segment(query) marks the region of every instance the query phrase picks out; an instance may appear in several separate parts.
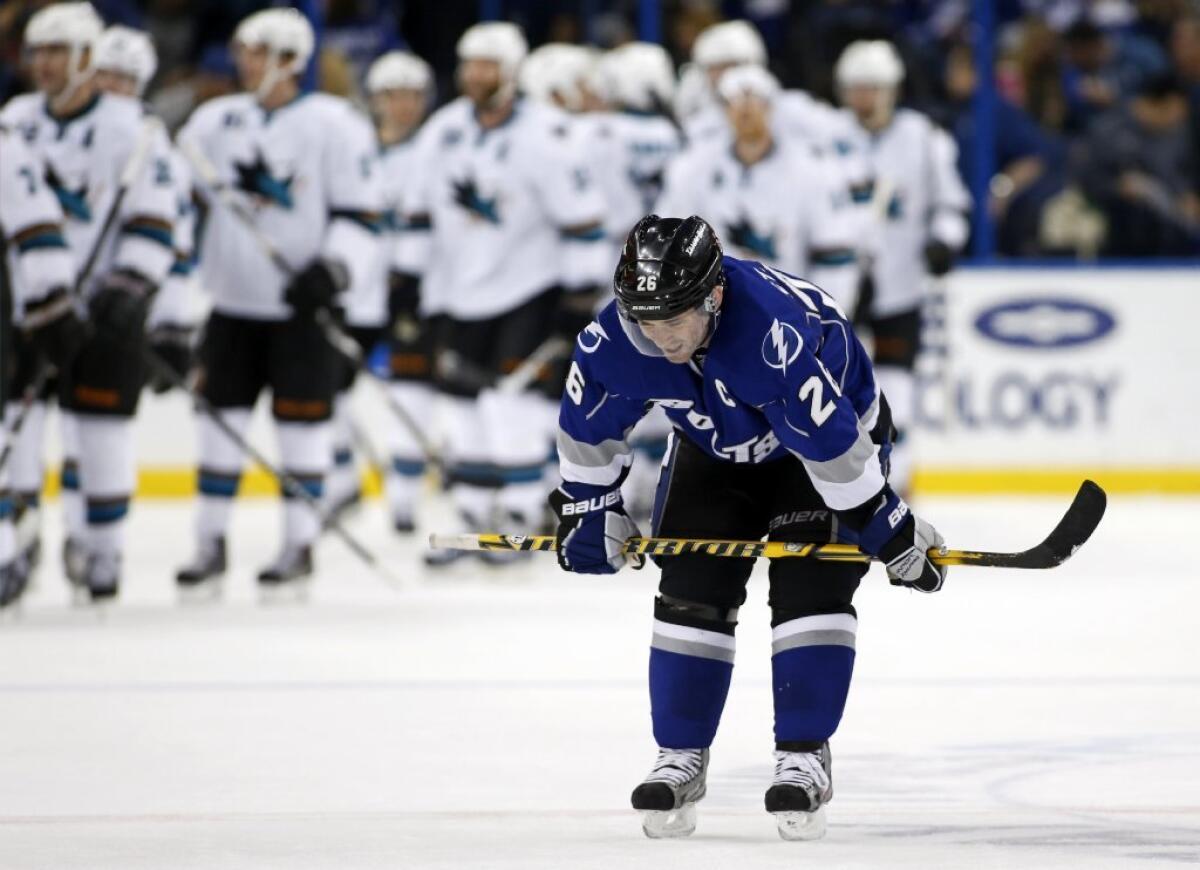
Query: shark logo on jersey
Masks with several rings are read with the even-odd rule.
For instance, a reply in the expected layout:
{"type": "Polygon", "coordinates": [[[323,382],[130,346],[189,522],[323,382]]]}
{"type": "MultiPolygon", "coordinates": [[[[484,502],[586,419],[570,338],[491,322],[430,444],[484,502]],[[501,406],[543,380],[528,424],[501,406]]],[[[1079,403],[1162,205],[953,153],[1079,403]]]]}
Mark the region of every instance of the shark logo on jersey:
{"type": "Polygon", "coordinates": [[[294,205],[292,190],[294,176],[283,178],[275,176],[267,165],[261,153],[257,152],[253,163],[233,162],[237,175],[237,188],[253,196],[284,209],[292,209],[294,205]]]}
{"type": "Polygon", "coordinates": [[[602,341],[610,339],[600,322],[594,320],[580,332],[577,338],[577,344],[582,351],[589,354],[594,353],[599,347],[602,341]],[[587,339],[588,335],[594,337],[594,341],[587,339]]]}
{"type": "Polygon", "coordinates": [[[68,217],[83,222],[90,222],[92,218],[91,210],[87,200],[88,189],[86,183],[77,190],[70,190],[54,168],[47,162],[45,181],[57,198],[64,213],[68,217]]]}
{"type": "Polygon", "coordinates": [[[479,192],[478,187],[474,179],[468,179],[452,182],[454,202],[478,217],[492,224],[499,224],[501,221],[496,197],[484,198],[479,192]]]}
{"type": "Polygon", "coordinates": [[[803,347],[803,340],[796,328],[789,324],[775,319],[762,342],[762,354],[764,361],[770,368],[778,370],[786,374],[788,365],[797,359],[803,347]]]}
{"type": "Polygon", "coordinates": [[[777,258],[777,247],[774,234],[761,235],[756,232],[747,219],[743,218],[736,223],[730,224],[728,228],[728,238],[733,246],[744,249],[759,258],[773,260],[777,258]]]}

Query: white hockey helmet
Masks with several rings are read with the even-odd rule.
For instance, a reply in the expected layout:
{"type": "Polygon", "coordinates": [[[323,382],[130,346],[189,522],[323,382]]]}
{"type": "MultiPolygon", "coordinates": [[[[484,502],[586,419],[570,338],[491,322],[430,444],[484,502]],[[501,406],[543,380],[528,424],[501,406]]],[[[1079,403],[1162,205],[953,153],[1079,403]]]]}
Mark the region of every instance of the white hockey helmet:
{"type": "Polygon", "coordinates": [[[700,33],[695,40],[692,48],[691,61],[704,68],[728,64],[750,64],[765,65],[767,61],[766,47],[757,29],[748,21],[736,20],[712,25],[700,33]]]}
{"type": "Polygon", "coordinates": [[[674,65],[667,51],[660,45],[643,42],[632,42],[621,46],[609,53],[611,59],[607,79],[610,90],[609,97],[612,102],[622,107],[639,111],[652,111],[671,107],[675,96],[675,74],[674,65]]]}
{"type": "Polygon", "coordinates": [[[95,44],[92,65],[94,69],[118,73],[135,79],[137,83],[137,92],[140,97],[157,70],[157,55],[152,42],[147,33],[123,26],[115,25],[107,28],[95,44]]]}
{"type": "Polygon", "coordinates": [[[904,80],[904,65],[893,44],[885,40],[854,41],[843,52],[835,65],[835,80],[838,87],[871,86],[895,88],[904,80]]]}
{"type": "Polygon", "coordinates": [[[60,98],[68,99],[91,75],[94,62],[94,47],[104,29],[103,21],[90,2],[67,2],[48,6],[40,10],[31,17],[26,26],[23,39],[27,48],[58,45],[66,46],[69,50],[69,69],[66,87],[60,98]],[[87,64],[84,65],[84,52],[87,52],[87,64]]]}
{"type": "Polygon", "coordinates": [[[233,39],[236,44],[249,47],[265,47],[273,59],[257,90],[257,95],[261,98],[266,96],[280,80],[287,76],[299,76],[303,73],[314,50],[315,38],[311,23],[299,10],[290,7],[267,8],[252,14],[241,21],[234,32],[233,39]],[[290,55],[290,59],[284,61],[284,55],[290,55]]]}
{"type": "Polygon", "coordinates": [[[494,61],[499,65],[502,79],[515,84],[518,69],[529,51],[525,38],[518,25],[507,22],[484,22],[473,25],[464,32],[457,43],[457,56],[460,61],[475,59],[494,61]]]}
{"type": "Polygon", "coordinates": [[[543,102],[553,102],[556,96],[561,103],[562,107],[571,112],[581,112],[585,106],[585,90],[596,59],[594,50],[578,45],[563,43],[548,43],[531,52],[521,65],[518,77],[518,84],[521,91],[531,98],[543,102]]]}
{"type": "Polygon", "coordinates": [[[369,67],[366,78],[366,90],[371,94],[389,90],[407,90],[420,91],[430,94],[433,86],[433,76],[429,64],[415,54],[397,51],[392,51],[377,58],[369,67]]]}
{"type": "Polygon", "coordinates": [[[780,83],[768,70],[761,66],[746,64],[729,69],[721,78],[718,88],[718,94],[726,104],[745,96],[757,97],[769,104],[773,103],[780,90],[780,83]]]}
{"type": "Polygon", "coordinates": [[[674,104],[676,117],[682,120],[686,120],[697,114],[712,103],[712,95],[708,85],[707,78],[702,68],[692,63],[687,63],[681,66],[674,104]]]}

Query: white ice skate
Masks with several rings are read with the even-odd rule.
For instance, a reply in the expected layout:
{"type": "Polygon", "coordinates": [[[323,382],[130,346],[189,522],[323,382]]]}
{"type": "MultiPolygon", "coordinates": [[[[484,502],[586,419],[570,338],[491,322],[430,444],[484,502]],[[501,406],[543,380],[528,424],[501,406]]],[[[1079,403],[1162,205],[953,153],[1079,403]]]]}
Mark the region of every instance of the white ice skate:
{"type": "Polygon", "coordinates": [[[705,749],[660,749],[655,764],[646,778],[634,791],[631,798],[632,806],[643,813],[643,830],[648,838],[661,838],[687,837],[694,832],[696,825],[696,803],[706,794],[706,773],[710,750],[705,749]]]}
{"type": "Polygon", "coordinates": [[[786,840],[813,840],[823,838],[826,830],[824,805],[833,797],[831,770],[831,754],[827,741],[819,750],[811,752],[775,752],[776,764],[773,784],[768,790],[765,797],[766,810],[775,816],[780,836],[786,840]]]}

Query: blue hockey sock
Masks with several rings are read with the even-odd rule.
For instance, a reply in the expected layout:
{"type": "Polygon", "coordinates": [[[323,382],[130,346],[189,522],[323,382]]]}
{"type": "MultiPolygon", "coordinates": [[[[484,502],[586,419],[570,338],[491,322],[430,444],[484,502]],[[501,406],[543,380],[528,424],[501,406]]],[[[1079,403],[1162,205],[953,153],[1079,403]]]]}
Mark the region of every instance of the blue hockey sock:
{"type": "Polygon", "coordinates": [[[714,738],[729,689],[734,660],[735,640],[732,634],[670,623],[655,619],[649,666],[649,683],[654,736],[659,746],[666,748],[702,748],[710,746],[714,738]]]}
{"type": "Polygon", "coordinates": [[[774,627],[772,661],[776,741],[780,743],[803,742],[820,743],[830,738],[837,728],[843,713],[851,680],[855,655],[856,617],[848,612],[799,617],[784,622],[774,627]]]}

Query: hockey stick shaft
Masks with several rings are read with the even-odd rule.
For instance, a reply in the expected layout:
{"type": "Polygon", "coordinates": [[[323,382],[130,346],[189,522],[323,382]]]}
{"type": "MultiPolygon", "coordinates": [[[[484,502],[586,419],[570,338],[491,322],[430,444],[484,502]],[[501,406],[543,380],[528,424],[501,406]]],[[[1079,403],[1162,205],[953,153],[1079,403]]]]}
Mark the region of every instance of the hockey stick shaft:
{"type": "Polygon", "coordinates": [[[240,451],[267,471],[277,482],[285,495],[303,500],[317,515],[322,527],[332,530],[362,562],[389,584],[398,585],[398,581],[389,574],[372,552],[344,527],[338,519],[326,515],[317,499],[293,475],[271,463],[259,450],[231,425],[210,401],[150,348],[145,347],[143,353],[148,365],[159,375],[188,395],[194,402],[199,411],[209,418],[240,451]]]}
{"type": "MultiPolygon", "coordinates": [[[[163,128],[157,117],[147,116],[143,121],[134,148],[122,170],[117,190],[86,259],[76,278],[72,291],[72,297],[77,300],[81,298],[107,238],[118,216],[127,193],[140,176],[155,136],[163,128]]],[[[52,366],[40,355],[36,361],[33,377],[22,393],[17,411],[6,435],[4,448],[0,453],[0,473],[5,468],[12,454],[15,443],[24,427],[26,420],[38,398],[52,374],[52,366]]]]}
{"type": "MultiPolygon", "coordinates": [[[[947,566],[965,565],[1035,569],[1054,567],[1069,558],[1092,534],[1104,514],[1106,499],[1103,490],[1091,481],[1084,481],[1067,512],[1044,541],[1031,549],[1014,553],[999,553],[969,550],[931,549],[927,554],[935,564],[947,566]]],[[[873,557],[848,544],[675,538],[637,537],[628,539],[623,549],[626,554],[650,556],[703,555],[718,557],[749,558],[810,558],[827,561],[868,563],[873,557]]],[[[553,552],[557,549],[555,537],[493,534],[471,535],[435,535],[430,536],[430,547],[440,549],[487,550],[553,552]]]]}

